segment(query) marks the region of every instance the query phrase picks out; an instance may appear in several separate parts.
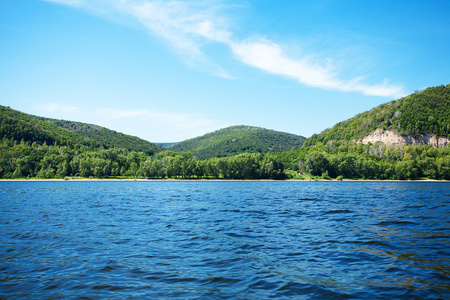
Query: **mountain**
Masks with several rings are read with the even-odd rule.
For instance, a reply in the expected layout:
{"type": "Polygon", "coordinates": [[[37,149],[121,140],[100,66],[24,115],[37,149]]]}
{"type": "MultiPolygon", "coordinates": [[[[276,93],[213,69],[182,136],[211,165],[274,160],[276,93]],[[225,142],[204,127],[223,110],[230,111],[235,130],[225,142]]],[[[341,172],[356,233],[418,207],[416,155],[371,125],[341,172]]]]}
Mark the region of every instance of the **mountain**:
{"type": "Polygon", "coordinates": [[[439,141],[444,144],[449,143],[450,131],[450,84],[428,88],[414,93],[400,99],[383,104],[368,111],[357,115],[345,121],[338,123],[330,129],[325,130],[319,134],[315,134],[305,141],[304,146],[314,145],[320,142],[325,143],[332,141],[359,141],[364,143],[382,141],[386,143],[399,144],[425,144],[432,143],[439,144],[439,141]]]}
{"type": "Polygon", "coordinates": [[[136,137],[117,132],[97,125],[61,120],[45,118],[23,113],[5,106],[0,106],[0,138],[4,138],[13,139],[18,141],[23,140],[31,143],[36,142],[41,144],[45,142],[49,145],[56,143],[60,145],[83,145],[98,148],[102,147],[107,148],[124,148],[131,151],[141,151],[149,155],[162,151],[162,147],[136,137]]]}
{"type": "Polygon", "coordinates": [[[240,125],[229,127],[175,144],[169,149],[179,152],[190,152],[199,159],[206,159],[214,157],[223,157],[236,155],[242,153],[258,152],[263,154],[273,152],[281,152],[301,147],[306,137],[257,127],[240,125]]]}

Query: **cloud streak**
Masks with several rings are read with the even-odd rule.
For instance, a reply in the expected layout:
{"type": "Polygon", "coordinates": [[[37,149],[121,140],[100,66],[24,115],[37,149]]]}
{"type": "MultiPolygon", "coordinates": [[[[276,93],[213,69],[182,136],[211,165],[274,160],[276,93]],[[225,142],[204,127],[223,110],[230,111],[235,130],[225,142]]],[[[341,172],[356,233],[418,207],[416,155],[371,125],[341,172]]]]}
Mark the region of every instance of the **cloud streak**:
{"type": "Polygon", "coordinates": [[[43,104],[37,105],[36,109],[43,111],[47,113],[74,113],[78,112],[79,108],[74,106],[70,105],[55,103],[46,103],[48,104],[43,104]]]}
{"type": "Polygon", "coordinates": [[[271,73],[293,78],[306,85],[319,88],[337,90],[352,92],[361,92],[366,95],[377,96],[401,96],[404,94],[402,86],[389,86],[386,82],[382,85],[375,85],[371,86],[361,83],[362,78],[356,78],[349,81],[345,81],[339,80],[331,67],[323,67],[307,58],[301,59],[293,59],[285,55],[282,48],[277,44],[271,41],[264,39],[249,39],[251,40],[231,44],[232,50],[237,59],[246,64],[271,73]]]}
{"type": "Polygon", "coordinates": [[[66,5],[75,6],[79,5],[83,3],[83,0],[43,0],[43,1],[66,5]]]}
{"type": "Polygon", "coordinates": [[[226,47],[231,50],[234,58],[244,64],[272,74],[279,75],[293,79],[305,85],[318,88],[348,92],[357,92],[373,96],[398,97],[406,95],[402,86],[391,85],[386,82],[376,85],[365,84],[362,78],[353,78],[348,80],[340,79],[342,77],[328,61],[320,61],[313,55],[305,55],[301,57],[290,57],[280,44],[262,37],[254,37],[250,35],[244,39],[235,38],[231,30],[226,15],[223,11],[226,6],[217,1],[202,1],[188,2],[182,1],[104,0],[43,0],[57,3],[79,7],[91,12],[97,12],[102,11],[106,14],[113,12],[133,19],[154,35],[162,39],[172,46],[176,53],[183,57],[191,66],[200,66],[204,69],[211,70],[216,75],[224,77],[232,77],[202,51],[206,44],[218,44],[226,47]]]}

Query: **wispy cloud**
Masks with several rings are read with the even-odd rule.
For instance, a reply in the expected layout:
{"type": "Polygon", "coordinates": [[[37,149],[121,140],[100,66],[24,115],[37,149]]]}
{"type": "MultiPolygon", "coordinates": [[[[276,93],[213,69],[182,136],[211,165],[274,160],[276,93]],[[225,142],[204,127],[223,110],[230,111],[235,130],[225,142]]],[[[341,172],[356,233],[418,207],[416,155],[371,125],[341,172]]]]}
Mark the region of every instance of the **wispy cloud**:
{"type": "Polygon", "coordinates": [[[342,79],[343,75],[339,73],[329,60],[321,60],[313,53],[300,55],[295,57],[287,55],[288,51],[279,44],[266,38],[254,38],[251,34],[245,39],[239,39],[235,37],[230,29],[230,23],[224,10],[227,6],[219,1],[181,1],[109,0],[43,0],[57,3],[81,7],[92,12],[103,11],[105,15],[109,13],[121,14],[136,21],[143,26],[150,32],[166,41],[188,63],[192,66],[207,70],[219,76],[226,77],[231,77],[225,70],[208,56],[203,49],[206,44],[219,44],[230,49],[236,59],[246,65],[274,74],[292,78],[307,86],[349,92],[360,92],[366,95],[393,97],[398,97],[405,94],[403,87],[386,83],[371,85],[363,82],[363,78],[342,79]]]}
{"type": "Polygon", "coordinates": [[[230,45],[236,58],[246,64],[271,73],[293,78],[304,84],[313,87],[353,92],[361,92],[366,95],[377,96],[392,96],[399,97],[404,95],[403,88],[399,86],[389,86],[386,81],[383,85],[367,85],[361,82],[363,78],[357,78],[347,81],[339,80],[337,74],[326,60],[324,66],[308,57],[297,59],[291,58],[284,53],[281,46],[269,40],[262,38],[254,38],[241,42],[231,43],[230,45]]]}
{"type": "Polygon", "coordinates": [[[187,136],[192,137],[199,136],[212,131],[229,126],[231,125],[222,123],[215,120],[204,118],[194,115],[189,114],[168,112],[153,110],[145,108],[141,109],[125,110],[110,108],[97,109],[97,119],[106,125],[113,121],[114,125],[121,124],[125,124],[131,128],[135,129],[137,128],[142,132],[138,135],[150,141],[168,142],[171,141],[181,141],[187,136]]]}
{"type": "Polygon", "coordinates": [[[36,106],[36,109],[48,113],[73,113],[77,112],[80,108],[70,105],[54,103],[48,103],[46,104],[40,104],[36,106]]]}
{"type": "Polygon", "coordinates": [[[215,122],[211,120],[207,119],[203,119],[189,114],[168,112],[164,112],[147,109],[143,109],[125,110],[106,108],[102,108],[97,111],[99,115],[107,118],[114,119],[126,119],[139,118],[156,122],[162,122],[166,125],[170,124],[171,126],[176,127],[180,129],[188,129],[186,128],[194,129],[197,127],[205,126],[209,126],[215,124],[215,122]]]}
{"type": "Polygon", "coordinates": [[[147,28],[155,34],[168,40],[180,50],[188,51],[194,54],[201,54],[201,43],[200,39],[205,39],[204,41],[227,43],[231,37],[231,33],[224,29],[226,21],[218,15],[217,9],[208,2],[199,1],[195,4],[187,4],[186,2],[172,1],[156,1],[152,2],[146,2],[133,5],[126,4],[121,6],[124,10],[138,18],[147,28]]]}
{"type": "Polygon", "coordinates": [[[112,119],[119,119],[137,117],[150,117],[155,114],[154,113],[146,109],[136,110],[123,110],[107,108],[102,108],[97,111],[99,115],[105,116],[112,119]]]}
{"type": "Polygon", "coordinates": [[[203,52],[202,47],[208,43],[227,43],[231,37],[231,33],[225,29],[227,20],[220,15],[216,0],[216,6],[210,1],[198,1],[189,3],[180,1],[146,1],[142,2],[124,1],[120,1],[117,7],[120,11],[133,17],[148,30],[153,34],[165,40],[183,60],[193,67],[204,69],[218,76],[229,78],[233,78],[223,68],[214,62],[203,52]]]}
{"type": "Polygon", "coordinates": [[[71,5],[73,6],[82,4],[83,2],[83,0],[44,0],[42,1],[50,2],[59,3],[57,4],[71,5]]]}

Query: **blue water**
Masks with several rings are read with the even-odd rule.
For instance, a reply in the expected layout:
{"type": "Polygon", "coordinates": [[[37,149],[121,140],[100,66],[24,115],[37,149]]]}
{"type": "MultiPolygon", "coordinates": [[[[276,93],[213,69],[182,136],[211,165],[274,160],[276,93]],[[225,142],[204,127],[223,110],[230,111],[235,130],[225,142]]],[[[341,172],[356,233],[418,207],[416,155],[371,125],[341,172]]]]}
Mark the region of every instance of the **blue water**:
{"type": "Polygon", "coordinates": [[[381,182],[173,182],[151,181],[145,182],[71,181],[47,182],[0,182],[0,299],[268,299],[450,299],[450,183],[381,182]]]}

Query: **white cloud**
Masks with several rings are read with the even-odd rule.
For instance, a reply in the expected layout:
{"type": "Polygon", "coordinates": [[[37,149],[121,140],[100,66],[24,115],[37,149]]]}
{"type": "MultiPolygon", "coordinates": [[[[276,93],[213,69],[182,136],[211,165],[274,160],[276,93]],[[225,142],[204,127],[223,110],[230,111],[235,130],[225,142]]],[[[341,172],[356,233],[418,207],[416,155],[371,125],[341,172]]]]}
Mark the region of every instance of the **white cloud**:
{"type": "Polygon", "coordinates": [[[216,6],[209,1],[198,1],[189,3],[181,1],[122,1],[115,6],[123,13],[134,18],[150,32],[166,41],[183,60],[192,67],[201,69],[220,77],[229,78],[233,78],[220,66],[211,60],[208,56],[203,53],[202,48],[205,44],[215,42],[223,43],[229,39],[230,33],[224,29],[226,23],[218,13],[216,6]]]}
{"type": "Polygon", "coordinates": [[[313,63],[307,59],[292,59],[283,54],[282,48],[277,44],[265,39],[253,39],[245,41],[231,44],[233,52],[237,58],[244,63],[271,73],[292,77],[309,86],[335,88],[338,86],[338,82],[333,77],[330,70],[313,63]]]}
{"type": "Polygon", "coordinates": [[[319,60],[312,54],[293,58],[286,54],[287,50],[273,41],[263,38],[251,38],[240,40],[233,37],[233,33],[229,29],[229,22],[223,12],[224,5],[219,1],[162,1],[128,0],[43,0],[69,5],[80,6],[89,11],[97,13],[103,10],[103,15],[119,13],[138,22],[153,34],[168,42],[175,50],[182,57],[192,66],[207,70],[219,76],[232,78],[223,68],[212,61],[203,51],[204,44],[217,43],[230,48],[236,59],[245,64],[265,71],[274,74],[292,78],[308,86],[326,89],[353,92],[360,92],[366,95],[393,97],[403,96],[405,92],[401,86],[390,85],[386,82],[381,85],[371,85],[363,83],[361,78],[355,78],[348,80],[343,80],[341,75],[334,69],[329,59],[319,60]]]}
{"type": "Polygon", "coordinates": [[[140,20],[139,21],[155,34],[168,40],[176,47],[184,51],[189,51],[197,54],[201,52],[200,48],[202,41],[199,40],[204,38],[203,42],[227,42],[230,38],[231,34],[226,30],[222,28],[226,22],[221,20],[213,6],[208,2],[202,2],[200,1],[195,4],[187,4],[186,2],[174,1],[152,1],[132,5],[128,2],[120,7],[140,20]]]}
{"type": "Polygon", "coordinates": [[[71,105],[52,103],[49,103],[45,104],[40,104],[36,106],[37,109],[43,111],[47,113],[74,113],[78,111],[78,107],[76,107],[71,105]]]}
{"type": "Polygon", "coordinates": [[[399,97],[404,95],[403,88],[399,86],[389,86],[386,81],[383,85],[374,85],[372,86],[361,83],[362,78],[355,78],[348,81],[344,81],[337,79],[337,75],[329,65],[329,61],[325,61],[326,67],[320,65],[316,62],[309,58],[297,59],[293,59],[285,55],[281,46],[271,41],[261,38],[257,39],[253,38],[242,42],[231,43],[230,46],[237,59],[249,65],[271,73],[289,77],[296,79],[300,82],[309,86],[336,90],[356,92],[361,92],[366,95],[381,96],[392,96],[399,97]]]}

